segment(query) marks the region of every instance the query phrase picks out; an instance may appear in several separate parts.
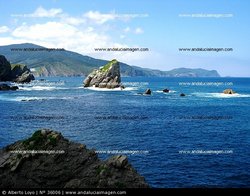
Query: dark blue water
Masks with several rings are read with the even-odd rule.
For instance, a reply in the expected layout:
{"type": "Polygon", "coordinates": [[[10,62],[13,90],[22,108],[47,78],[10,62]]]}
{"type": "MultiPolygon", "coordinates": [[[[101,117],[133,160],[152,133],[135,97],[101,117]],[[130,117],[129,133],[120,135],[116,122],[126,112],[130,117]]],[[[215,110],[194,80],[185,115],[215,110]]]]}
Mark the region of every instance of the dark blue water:
{"type": "MultiPolygon", "coordinates": [[[[91,89],[83,89],[81,85],[83,79],[79,77],[73,78],[58,78],[46,78],[46,81],[35,81],[28,85],[19,86],[20,90],[13,92],[0,92],[0,117],[1,121],[0,136],[0,147],[28,137],[36,130],[40,128],[50,128],[62,132],[64,136],[74,141],[85,143],[88,147],[100,151],[111,150],[109,151],[119,150],[136,151],[135,155],[127,153],[130,161],[140,174],[144,176],[149,184],[154,187],[250,187],[250,117],[250,78],[123,78],[123,84],[129,88],[122,91],[99,91],[91,89]],[[233,95],[225,95],[220,92],[227,88],[232,88],[238,93],[233,95]],[[147,88],[151,88],[152,96],[137,95],[138,92],[142,92],[147,88]],[[199,85],[191,82],[221,82],[199,85]],[[165,94],[160,91],[165,88],[170,88],[170,93],[165,94]],[[178,96],[182,92],[188,96],[182,97],[178,96]],[[202,154],[196,151],[202,149],[202,154]]],[[[111,154],[98,154],[102,158],[107,158],[111,154]]]]}

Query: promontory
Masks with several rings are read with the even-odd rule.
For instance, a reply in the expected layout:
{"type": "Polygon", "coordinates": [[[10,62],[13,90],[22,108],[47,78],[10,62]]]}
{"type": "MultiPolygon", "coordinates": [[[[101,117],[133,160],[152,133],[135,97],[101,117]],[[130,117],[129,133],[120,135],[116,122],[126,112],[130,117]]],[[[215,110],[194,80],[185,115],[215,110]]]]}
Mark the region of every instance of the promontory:
{"type": "Polygon", "coordinates": [[[149,187],[144,178],[138,174],[136,170],[130,165],[126,156],[122,155],[118,155],[111,157],[105,161],[100,160],[94,150],[90,150],[83,144],[72,142],[66,139],[58,132],[47,129],[42,129],[35,132],[30,138],[16,142],[0,150],[0,188],[147,188],[149,187]]]}
{"type": "Polygon", "coordinates": [[[33,75],[30,70],[30,69],[27,68],[27,66],[19,64],[10,64],[10,62],[2,55],[0,55],[0,81],[8,81],[20,83],[26,83],[30,82],[35,79],[33,75]]]}

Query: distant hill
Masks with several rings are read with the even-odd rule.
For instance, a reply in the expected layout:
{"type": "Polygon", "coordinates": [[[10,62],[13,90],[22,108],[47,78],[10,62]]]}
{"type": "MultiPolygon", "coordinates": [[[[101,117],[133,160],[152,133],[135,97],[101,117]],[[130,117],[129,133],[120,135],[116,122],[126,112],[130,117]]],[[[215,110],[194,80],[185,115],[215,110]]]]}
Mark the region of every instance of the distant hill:
{"type": "MultiPolygon", "coordinates": [[[[0,46],[0,54],[4,55],[12,64],[24,64],[28,66],[36,76],[80,76],[89,74],[93,69],[98,68],[103,65],[107,64],[108,61],[94,58],[76,53],[71,51],[63,50],[59,50],[49,51],[44,47],[29,43],[25,43],[23,44],[16,44],[4,46],[0,46]],[[30,51],[35,50],[37,51],[30,51]]],[[[163,71],[143,68],[135,66],[131,66],[124,63],[120,63],[122,76],[149,76],[172,77],[220,77],[216,70],[211,71],[203,69],[194,69],[182,68],[174,69],[170,71],[163,71]]]]}

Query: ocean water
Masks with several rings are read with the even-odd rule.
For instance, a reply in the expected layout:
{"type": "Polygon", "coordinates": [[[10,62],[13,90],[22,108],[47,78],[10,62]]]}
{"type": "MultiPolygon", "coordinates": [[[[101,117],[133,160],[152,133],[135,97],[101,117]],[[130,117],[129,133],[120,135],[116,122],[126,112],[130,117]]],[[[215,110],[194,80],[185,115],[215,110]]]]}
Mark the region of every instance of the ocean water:
{"type": "Polygon", "coordinates": [[[29,84],[19,85],[19,91],[0,92],[0,117],[1,121],[0,134],[0,148],[19,140],[29,137],[36,130],[42,128],[50,128],[61,132],[68,139],[86,144],[88,148],[93,148],[97,151],[100,158],[104,159],[118,153],[123,153],[127,155],[131,163],[152,187],[159,187],[163,188],[176,187],[250,187],[250,78],[152,78],[140,77],[122,78],[123,83],[127,88],[123,90],[117,89],[113,90],[89,88],[82,88],[83,77],[49,77],[44,81],[36,80],[29,84]],[[220,92],[227,88],[233,88],[237,93],[233,95],[226,95],[220,92]],[[152,90],[152,96],[139,95],[140,92],[144,92],[147,87],[152,90]],[[163,88],[171,89],[169,93],[162,93],[163,88]],[[179,96],[181,92],[186,94],[185,98],[179,96]]]}

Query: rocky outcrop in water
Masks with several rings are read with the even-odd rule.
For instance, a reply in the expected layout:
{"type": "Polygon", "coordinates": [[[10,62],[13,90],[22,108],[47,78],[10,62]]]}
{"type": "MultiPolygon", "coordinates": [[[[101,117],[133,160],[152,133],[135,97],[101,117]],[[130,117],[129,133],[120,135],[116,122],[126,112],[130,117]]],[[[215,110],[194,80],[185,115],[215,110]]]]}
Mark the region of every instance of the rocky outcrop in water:
{"type": "Polygon", "coordinates": [[[151,90],[149,89],[145,89],[147,90],[143,93],[146,95],[151,95],[151,90]]]}
{"type": "Polygon", "coordinates": [[[222,92],[225,94],[235,94],[236,92],[231,89],[226,89],[222,92]]]}
{"type": "Polygon", "coordinates": [[[6,147],[0,151],[0,188],[145,188],[149,187],[145,181],[128,162],[127,156],[119,155],[112,157],[105,161],[99,160],[94,150],[88,150],[84,144],[71,142],[66,139],[58,132],[46,129],[37,131],[29,138],[25,140],[16,142],[6,147]],[[29,152],[33,152],[32,151],[37,153],[29,153],[23,154],[20,152],[29,152]]]}
{"type": "Polygon", "coordinates": [[[10,86],[6,84],[0,84],[0,91],[4,91],[13,90],[14,91],[18,89],[18,87],[16,86],[10,86]]]}
{"type": "Polygon", "coordinates": [[[84,81],[84,87],[93,87],[91,86],[102,88],[107,88],[111,89],[119,87],[123,88],[123,86],[119,83],[121,83],[120,70],[119,62],[116,60],[112,60],[107,64],[97,70],[95,70],[89,74],[85,80],[84,81]]]}
{"type": "Polygon", "coordinates": [[[168,89],[163,89],[164,94],[165,93],[169,93],[170,90],[168,89]]]}
{"type": "Polygon", "coordinates": [[[28,83],[35,79],[33,75],[30,70],[30,69],[27,68],[27,66],[18,64],[13,64],[11,65],[3,55],[0,55],[0,81],[10,81],[20,83],[28,83]]]}

